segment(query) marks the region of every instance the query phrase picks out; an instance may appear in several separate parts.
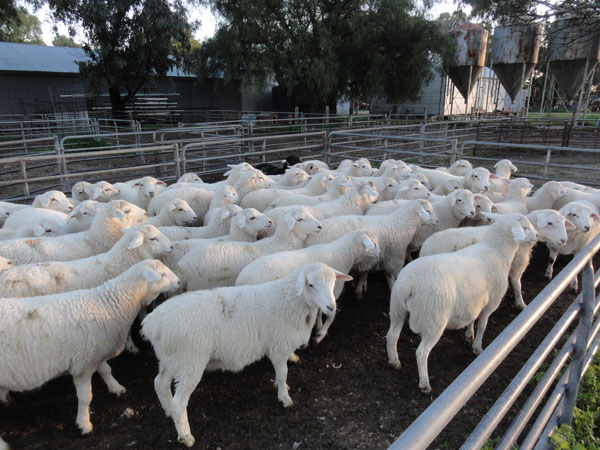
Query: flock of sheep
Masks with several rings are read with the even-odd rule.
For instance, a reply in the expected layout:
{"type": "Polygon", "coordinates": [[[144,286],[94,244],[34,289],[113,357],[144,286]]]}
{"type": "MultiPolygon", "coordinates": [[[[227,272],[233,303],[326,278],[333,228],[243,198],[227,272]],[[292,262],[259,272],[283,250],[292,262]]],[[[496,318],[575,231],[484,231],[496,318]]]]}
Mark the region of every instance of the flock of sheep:
{"type": "Polygon", "coordinates": [[[83,434],[90,432],[91,376],[97,371],[111,392],[118,395],[126,391],[112,375],[107,361],[126,350],[137,352],[129,331],[136,317],[142,319],[141,335],[151,342],[160,365],[153,385],[166,415],[173,419],[180,443],[193,446],[186,406],[205,370],[238,370],[266,356],[273,363],[278,397],[285,407],[292,405],[286,382],[288,361],[299,361],[294,351],[312,338],[318,343],[324,338],[336,314],[336,301],[352,271],[357,298],[365,295],[369,272],[383,270],[391,292],[387,352],[390,365],[400,368],[396,344],[405,321],[422,338],[416,353],[421,391],[431,392],[427,368],[428,355],[446,328],[467,328],[466,337],[476,355],[482,351],[482,338],[489,316],[498,306],[511,283],[517,308],[525,308],[520,282],[536,241],[544,242],[550,250],[549,279],[557,254],[577,254],[600,230],[600,191],[576,183],[549,181],[529,196],[532,186],[526,178],[510,178],[517,169],[508,159],[497,162],[495,174],[461,159],[448,168],[427,169],[388,159],[375,170],[366,158],[342,161],[334,171],[318,159],[298,163],[279,175],[268,176],[246,163],[232,165],[221,183],[204,183],[196,174],[187,174],[170,186],[150,176],[123,183],[76,183],[69,199],[60,191],[49,191],[36,197],[31,206],[0,202],[0,349],[0,402],[9,403],[9,391],[29,391],[66,372],[73,377],[78,399],[77,424],[83,434]],[[162,293],[163,302],[148,314],[146,308],[162,293]]]}

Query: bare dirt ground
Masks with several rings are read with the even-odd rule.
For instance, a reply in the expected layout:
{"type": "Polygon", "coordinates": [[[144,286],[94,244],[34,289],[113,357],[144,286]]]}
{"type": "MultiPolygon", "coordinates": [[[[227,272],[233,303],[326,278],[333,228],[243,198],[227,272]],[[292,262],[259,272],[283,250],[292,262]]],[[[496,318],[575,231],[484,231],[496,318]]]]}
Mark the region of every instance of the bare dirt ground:
{"type": "MultiPolygon", "coordinates": [[[[322,343],[297,351],[302,360],[300,365],[290,365],[288,380],[295,405],[285,410],[278,400],[273,384],[274,372],[268,360],[263,360],[235,374],[220,372],[206,373],[187,407],[197,449],[384,449],[475,359],[469,345],[463,340],[464,330],[447,331],[430,355],[429,365],[433,394],[425,397],[418,389],[415,353],[420,338],[405,327],[400,337],[399,350],[403,368],[397,371],[387,364],[385,337],[389,323],[388,317],[389,291],[381,273],[370,276],[367,297],[359,302],[348,288],[339,301],[339,312],[329,334],[322,343]]],[[[157,372],[156,359],[150,346],[135,333],[134,338],[141,348],[139,355],[122,354],[110,362],[115,376],[129,391],[119,399],[110,394],[98,376],[93,379],[92,422],[95,428],[91,434],[81,437],[75,423],[77,403],[71,377],[56,378],[35,392],[13,394],[13,405],[0,408],[0,435],[15,449],[168,449],[184,448],[177,441],[173,422],[164,415],[154,392],[153,379],[157,372]]],[[[574,297],[573,291],[562,296],[437,440],[432,448],[457,449],[484,414],[574,297]]],[[[523,281],[525,302],[531,301],[547,282],[543,277],[547,254],[545,247],[538,246],[523,281]]],[[[517,316],[511,293],[507,295],[501,306],[491,317],[484,339],[484,348],[517,316]]],[[[559,257],[556,269],[562,268],[569,259],[559,257]]]]}

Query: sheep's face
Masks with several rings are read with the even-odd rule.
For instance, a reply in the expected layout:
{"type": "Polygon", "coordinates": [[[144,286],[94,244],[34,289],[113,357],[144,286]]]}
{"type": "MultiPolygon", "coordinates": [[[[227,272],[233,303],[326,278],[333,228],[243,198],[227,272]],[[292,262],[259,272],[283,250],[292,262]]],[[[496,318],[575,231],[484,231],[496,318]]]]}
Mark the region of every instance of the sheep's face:
{"type": "Polygon", "coordinates": [[[306,208],[299,207],[293,208],[285,213],[282,217],[283,222],[287,225],[288,230],[293,231],[296,235],[302,239],[304,239],[310,234],[318,233],[322,230],[322,226],[320,222],[314,218],[306,208]]]}
{"type": "Polygon", "coordinates": [[[73,210],[74,206],[72,202],[68,200],[64,193],[57,191],[49,191],[37,197],[36,200],[41,207],[53,210],[67,214],[73,210]]]}
{"type": "Polygon", "coordinates": [[[470,182],[473,191],[477,193],[481,192],[485,192],[489,190],[489,184],[490,174],[488,170],[484,168],[480,167],[471,171],[470,174],[465,174],[470,178],[470,182]]]}
{"type": "Polygon", "coordinates": [[[287,169],[283,177],[282,182],[287,185],[294,186],[299,184],[309,179],[309,174],[301,168],[291,168],[287,169]]]}
{"type": "Polygon", "coordinates": [[[363,232],[359,232],[357,237],[362,247],[364,256],[375,259],[379,259],[381,255],[381,251],[377,237],[377,235],[373,233],[363,232]]]}
{"type": "Polygon", "coordinates": [[[475,194],[474,199],[476,211],[476,218],[486,223],[492,223],[492,218],[488,217],[480,213],[488,213],[493,212],[493,213],[497,212],[494,204],[491,199],[484,195],[480,194],[475,194]]]}
{"type": "Polygon", "coordinates": [[[399,199],[426,199],[430,197],[430,193],[424,185],[420,181],[413,179],[407,180],[400,184],[396,198],[399,199]]]}
{"type": "Polygon", "coordinates": [[[1,272],[9,270],[13,268],[13,263],[10,259],[0,256],[0,272],[1,272]]]}
{"type": "Polygon", "coordinates": [[[231,186],[227,185],[226,184],[223,188],[223,199],[226,203],[233,204],[237,204],[239,201],[239,197],[235,188],[231,186]]]}
{"type": "Polygon", "coordinates": [[[458,215],[462,217],[469,217],[471,218],[475,216],[476,211],[474,199],[474,194],[466,189],[460,189],[448,195],[451,204],[458,215]]]}
{"type": "Polygon", "coordinates": [[[86,191],[86,186],[88,186],[91,184],[88,182],[83,181],[76,183],[72,188],[71,194],[74,200],[75,200],[79,202],[89,199],[88,194],[86,191]]]}
{"type": "Polygon", "coordinates": [[[130,250],[143,246],[143,251],[147,258],[153,258],[159,255],[172,253],[173,249],[173,246],[170,240],[155,227],[151,225],[144,225],[140,227],[137,227],[129,233],[127,235],[125,239],[131,239],[128,246],[130,250]]]}
{"type": "Polygon", "coordinates": [[[438,224],[439,220],[430,202],[426,200],[419,200],[419,204],[416,209],[417,213],[421,218],[425,224],[434,225],[438,224]]]}
{"type": "Polygon", "coordinates": [[[494,166],[496,170],[496,175],[505,178],[510,178],[512,171],[516,172],[518,171],[517,167],[509,160],[505,159],[497,162],[494,166]]]}
{"type": "Polygon", "coordinates": [[[66,219],[66,222],[70,222],[71,220],[75,220],[79,222],[81,228],[89,228],[92,223],[94,218],[100,207],[98,202],[91,200],[84,200],[75,207],[71,213],[70,212],[66,219]]]}
{"type": "Polygon", "coordinates": [[[343,195],[352,187],[352,183],[351,179],[347,176],[342,175],[338,175],[333,180],[330,185],[330,189],[337,193],[339,195],[343,195]]]}
{"type": "Polygon", "coordinates": [[[510,193],[511,192],[523,197],[526,197],[533,187],[529,180],[525,178],[519,178],[512,181],[508,189],[510,193]]]}
{"type": "Polygon", "coordinates": [[[566,192],[562,185],[558,182],[554,181],[550,181],[546,183],[541,187],[545,187],[547,186],[551,193],[554,198],[561,198],[565,196],[566,192]]]}
{"type": "Polygon", "coordinates": [[[195,173],[187,173],[183,175],[177,180],[177,183],[203,183],[203,182],[199,176],[195,173]]]}
{"type": "Polygon", "coordinates": [[[157,193],[157,185],[161,185],[166,186],[166,183],[149,176],[146,176],[132,185],[135,187],[141,192],[143,196],[150,199],[154,197],[157,193]]]}
{"type": "Polygon", "coordinates": [[[90,199],[98,201],[107,202],[116,196],[120,194],[120,189],[116,188],[112,184],[105,181],[100,181],[91,186],[91,190],[90,199]]]}
{"type": "Polygon", "coordinates": [[[566,218],[575,225],[577,229],[584,232],[588,232],[591,228],[593,224],[593,221],[599,221],[600,219],[597,214],[585,205],[572,202],[563,207],[559,212],[566,218]]]}
{"type": "Polygon", "coordinates": [[[410,178],[415,179],[419,181],[429,190],[431,190],[431,185],[428,179],[424,174],[420,173],[414,173],[410,175],[410,178]]]}
{"type": "Polygon", "coordinates": [[[148,217],[147,211],[135,205],[123,200],[117,200],[110,203],[111,207],[107,211],[108,214],[119,221],[121,228],[128,228],[137,223],[142,222],[148,217]]]}
{"type": "Polygon", "coordinates": [[[196,214],[190,206],[185,200],[178,199],[169,203],[166,207],[168,210],[168,214],[174,219],[175,225],[180,226],[192,225],[196,222],[198,218],[196,214]]]}
{"type": "Polygon", "coordinates": [[[393,199],[396,195],[401,186],[395,179],[391,178],[387,178],[380,181],[378,186],[380,187],[379,192],[378,200],[382,201],[389,200],[393,199]]]}
{"type": "Polygon", "coordinates": [[[174,292],[180,290],[182,286],[182,284],[178,277],[166,266],[161,262],[157,260],[146,260],[138,264],[141,270],[141,275],[148,285],[148,294],[146,305],[150,304],[160,293],[167,292],[174,292]]]}
{"type": "Polygon", "coordinates": [[[246,230],[250,235],[255,236],[260,232],[271,228],[273,224],[272,220],[264,214],[253,208],[247,208],[237,213],[234,218],[240,228],[246,230]]]}
{"type": "Polygon", "coordinates": [[[522,214],[517,214],[516,224],[511,227],[515,240],[526,242],[533,242],[538,241],[539,235],[535,227],[531,223],[526,216],[520,215],[522,214]],[[520,230],[517,228],[520,227],[520,230]]]}
{"type": "Polygon", "coordinates": [[[367,204],[369,204],[377,200],[378,196],[377,190],[373,183],[369,181],[370,182],[364,182],[359,185],[359,191],[364,198],[367,204]]]}
{"type": "Polygon", "coordinates": [[[57,236],[61,234],[61,228],[56,222],[49,220],[40,220],[39,222],[31,226],[31,232],[33,236],[37,237],[48,236],[46,237],[53,236],[57,236]]]}
{"type": "Polygon", "coordinates": [[[305,171],[310,175],[314,175],[321,172],[324,169],[316,163],[311,161],[308,161],[304,163],[303,162],[302,166],[305,171]]]}
{"type": "Polygon", "coordinates": [[[459,160],[455,162],[455,163],[451,165],[449,169],[449,173],[456,176],[463,176],[468,173],[472,170],[472,166],[470,162],[466,160],[459,160]]]}
{"type": "Polygon", "coordinates": [[[305,266],[297,272],[296,293],[299,296],[303,296],[306,302],[313,307],[317,307],[326,314],[330,314],[334,312],[336,308],[336,303],[333,290],[336,280],[345,281],[351,281],[352,277],[337,271],[326,265],[321,263],[310,264],[305,266]]]}
{"type": "Polygon", "coordinates": [[[539,214],[536,227],[539,234],[539,240],[544,242],[547,241],[556,246],[560,246],[565,244],[567,240],[567,226],[570,230],[576,227],[557,211],[549,210],[545,210],[539,214]]]}

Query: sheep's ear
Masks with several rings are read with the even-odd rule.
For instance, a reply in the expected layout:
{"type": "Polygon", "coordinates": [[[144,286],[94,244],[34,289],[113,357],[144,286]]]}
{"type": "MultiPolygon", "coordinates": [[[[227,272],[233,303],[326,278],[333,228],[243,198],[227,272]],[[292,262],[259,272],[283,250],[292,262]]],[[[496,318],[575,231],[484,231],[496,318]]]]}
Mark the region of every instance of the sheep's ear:
{"type": "Polygon", "coordinates": [[[65,223],[67,223],[71,220],[75,218],[79,213],[79,211],[72,210],[67,216],[65,220],[65,223]]]}
{"type": "Polygon", "coordinates": [[[294,217],[291,215],[290,214],[287,218],[287,221],[288,229],[291,230],[293,229],[296,221],[294,217]]]}
{"type": "Polygon", "coordinates": [[[418,213],[420,217],[424,220],[429,220],[431,216],[430,213],[421,207],[418,208],[418,213]]]}
{"type": "Polygon", "coordinates": [[[399,186],[398,191],[402,192],[405,191],[409,190],[410,188],[410,186],[406,183],[404,184],[399,186]]]}
{"type": "Polygon", "coordinates": [[[91,184],[85,184],[83,188],[83,192],[87,194],[88,196],[92,195],[94,190],[95,186],[91,184]]]}
{"type": "Polygon", "coordinates": [[[450,195],[450,198],[451,206],[454,206],[456,203],[457,199],[456,195],[450,195]]]}
{"type": "Polygon", "coordinates": [[[137,182],[133,184],[134,187],[139,186],[141,186],[141,182],[137,182]]]}
{"type": "Polygon", "coordinates": [[[600,217],[595,213],[592,213],[590,216],[591,219],[598,221],[600,221],[600,217]]]}
{"type": "Polygon", "coordinates": [[[304,272],[303,270],[298,276],[298,277],[296,285],[296,292],[297,296],[301,296],[303,292],[305,287],[306,279],[304,272]]]}
{"type": "Polygon", "coordinates": [[[37,237],[41,236],[45,233],[45,229],[40,225],[35,225],[37,226],[33,227],[33,234],[37,237]]]}
{"type": "Polygon", "coordinates": [[[144,270],[142,274],[145,280],[149,282],[153,282],[158,281],[161,277],[161,275],[152,269],[146,268],[144,270]]]}
{"type": "MultiPolygon", "coordinates": [[[[93,190],[92,199],[95,200],[99,198],[102,194],[102,190],[99,188],[94,188],[93,190]]],[[[88,195],[90,195],[89,193],[88,195]]]]}
{"type": "Polygon", "coordinates": [[[241,213],[238,219],[238,224],[240,228],[244,227],[246,225],[247,219],[245,215],[241,213]]]}
{"type": "Polygon", "coordinates": [[[481,215],[493,221],[494,220],[496,220],[500,215],[500,214],[489,212],[491,213],[485,212],[480,212],[481,215]]]}
{"type": "Polygon", "coordinates": [[[156,185],[160,185],[164,186],[168,185],[163,181],[161,180],[157,180],[156,183],[156,185]]]}
{"type": "Polygon", "coordinates": [[[353,277],[349,275],[345,274],[334,269],[333,270],[336,280],[345,281],[349,281],[353,280],[353,277]]]}
{"type": "Polygon", "coordinates": [[[498,209],[496,205],[492,205],[491,209],[491,213],[498,214],[498,209]]]}
{"type": "Polygon", "coordinates": [[[169,211],[173,211],[177,209],[177,207],[175,203],[174,203],[170,206],[169,211]]]}
{"type": "Polygon", "coordinates": [[[494,164],[493,168],[497,168],[500,162],[499,160],[498,162],[494,164]]]}
{"type": "Polygon", "coordinates": [[[548,218],[544,216],[543,216],[538,219],[538,226],[540,227],[544,227],[548,225],[548,218]]]}
{"type": "Polygon", "coordinates": [[[222,221],[229,217],[231,214],[232,213],[228,210],[224,210],[221,214],[220,219],[222,221]]]}
{"type": "Polygon", "coordinates": [[[113,216],[118,219],[125,218],[126,216],[126,215],[123,211],[119,209],[115,209],[113,213],[113,216]]]}
{"type": "Polygon", "coordinates": [[[128,249],[134,249],[142,245],[144,241],[144,237],[143,233],[139,232],[136,232],[133,239],[132,240],[128,245],[128,249]]]}
{"type": "Polygon", "coordinates": [[[366,251],[375,249],[375,245],[372,241],[372,240],[367,237],[366,236],[363,240],[363,243],[365,246],[366,251]]]}
{"type": "Polygon", "coordinates": [[[47,207],[50,203],[50,199],[44,196],[40,196],[42,197],[39,197],[39,201],[42,207],[47,207]]]}
{"type": "Polygon", "coordinates": [[[516,172],[518,171],[518,168],[511,162],[510,161],[510,166],[513,171],[516,172]]]}
{"type": "Polygon", "coordinates": [[[511,227],[511,230],[513,234],[515,240],[523,240],[525,239],[527,235],[523,229],[520,224],[516,224],[511,227]]]}
{"type": "Polygon", "coordinates": [[[567,219],[565,219],[565,229],[568,230],[572,230],[576,229],[576,227],[572,222],[567,219]]]}
{"type": "Polygon", "coordinates": [[[358,168],[359,167],[358,163],[354,162],[356,163],[351,164],[354,166],[352,167],[358,168]]]}
{"type": "Polygon", "coordinates": [[[489,179],[498,179],[501,178],[496,175],[491,173],[489,175],[489,179]]]}

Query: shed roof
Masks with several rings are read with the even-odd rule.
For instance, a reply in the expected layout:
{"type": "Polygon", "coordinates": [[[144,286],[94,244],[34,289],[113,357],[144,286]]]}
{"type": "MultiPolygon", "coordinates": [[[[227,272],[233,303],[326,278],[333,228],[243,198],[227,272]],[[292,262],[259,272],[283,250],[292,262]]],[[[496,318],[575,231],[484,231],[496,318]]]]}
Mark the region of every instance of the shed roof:
{"type": "MultiPolygon", "coordinates": [[[[81,48],[59,47],[16,43],[0,42],[0,71],[23,72],[70,73],[75,74],[79,73],[78,61],[89,61],[90,59],[81,48]]],[[[174,77],[193,77],[177,68],[168,71],[167,76],[174,77]]]]}

